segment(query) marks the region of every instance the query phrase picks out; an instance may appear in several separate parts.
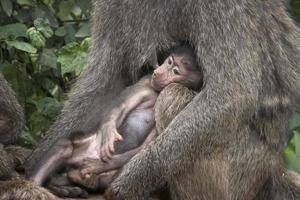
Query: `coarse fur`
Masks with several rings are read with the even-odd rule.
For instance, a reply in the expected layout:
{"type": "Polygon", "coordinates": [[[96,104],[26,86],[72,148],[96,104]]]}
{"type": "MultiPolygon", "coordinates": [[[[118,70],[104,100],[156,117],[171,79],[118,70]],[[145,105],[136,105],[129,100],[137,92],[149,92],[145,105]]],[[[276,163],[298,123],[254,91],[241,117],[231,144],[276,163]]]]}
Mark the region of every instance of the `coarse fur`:
{"type": "Polygon", "coordinates": [[[0,176],[0,180],[5,180],[10,178],[15,177],[17,176],[17,172],[15,172],[15,165],[14,160],[10,157],[12,156],[8,155],[3,146],[3,145],[0,144],[0,176]]]}
{"type": "Polygon", "coordinates": [[[0,145],[0,180],[6,180],[10,179],[17,178],[20,176],[16,170],[16,168],[21,166],[24,162],[26,158],[30,155],[31,151],[31,150],[19,146],[11,145],[4,147],[1,143],[0,145]]]}
{"type": "Polygon", "coordinates": [[[24,180],[16,180],[12,181],[8,181],[2,182],[0,180],[0,199],[3,200],[62,200],[52,194],[47,190],[32,183],[28,181],[24,180]]]}
{"type": "Polygon", "coordinates": [[[143,65],[155,50],[164,51],[175,44],[187,41],[194,48],[197,58],[203,69],[204,84],[201,91],[171,123],[155,142],[137,155],[127,164],[118,178],[114,181],[112,191],[124,199],[148,199],[151,191],[167,184],[172,199],[276,199],[289,200],[298,198],[298,188],[284,178],[281,153],[287,140],[289,122],[299,94],[300,80],[300,32],[288,15],[281,0],[266,1],[262,0],[253,1],[243,0],[193,0],[181,1],[177,0],[131,1],[107,0],[93,0],[92,45],[90,49],[88,63],[75,85],[61,115],[50,129],[47,137],[34,152],[27,162],[27,175],[37,165],[40,159],[59,138],[68,136],[76,130],[87,130],[101,122],[101,114],[105,109],[110,99],[124,89],[126,85],[137,81],[143,65]]]}
{"type": "Polygon", "coordinates": [[[15,170],[15,168],[25,161],[25,156],[29,156],[29,151],[21,147],[13,146],[5,147],[3,145],[13,144],[21,133],[24,127],[25,122],[23,109],[20,105],[17,100],[14,92],[7,82],[2,74],[0,72],[0,180],[10,179],[18,176],[18,174],[15,170]]]}
{"type": "Polygon", "coordinates": [[[15,94],[1,73],[0,74],[0,143],[5,144],[13,144],[17,138],[21,133],[24,127],[25,120],[24,117],[24,113],[22,108],[18,102],[15,96],[15,94]]]}
{"type": "MultiPolygon", "coordinates": [[[[156,125],[158,130],[164,130],[168,125],[171,120],[189,103],[197,93],[188,89],[181,85],[177,84],[169,84],[160,94],[157,100],[155,107],[155,111],[156,125]]],[[[289,198],[295,197],[299,194],[293,192],[298,192],[300,187],[300,176],[299,174],[289,170],[282,166],[280,166],[280,169],[277,173],[277,179],[271,179],[272,183],[265,184],[264,188],[265,187],[255,199],[266,199],[266,196],[270,197],[270,199],[281,199],[283,194],[286,195],[289,193],[289,198]],[[267,192],[270,194],[265,194],[267,192]]],[[[213,167],[208,161],[204,161],[203,165],[208,168],[203,169],[207,172],[210,172],[208,176],[203,173],[203,178],[211,180],[211,174],[214,169],[218,172],[224,170],[224,163],[218,163],[219,166],[213,167]]],[[[211,193],[205,193],[205,198],[215,198],[217,199],[222,198],[211,193]]],[[[223,181],[216,179],[214,182],[222,181],[218,188],[222,188],[223,181]]],[[[217,157],[213,157],[213,162],[217,161],[217,157]]],[[[261,149],[258,149],[256,153],[260,153],[261,149]]],[[[218,178],[217,174],[212,178],[218,178]]],[[[253,174],[249,174],[249,180],[253,174]]],[[[253,199],[249,193],[249,199],[253,199]]],[[[115,199],[113,198],[106,198],[109,199],[115,199]]],[[[249,163],[245,163],[246,166],[249,163]]],[[[258,184],[262,184],[259,181],[258,184]]],[[[207,189],[207,186],[203,187],[207,189]]],[[[202,184],[206,184],[206,182],[202,184]]],[[[246,174],[242,175],[245,176],[246,174]]]]}
{"type": "Polygon", "coordinates": [[[162,133],[171,122],[192,100],[196,95],[198,93],[192,90],[191,90],[184,86],[180,84],[173,83],[169,85],[164,89],[162,91],[158,97],[155,106],[155,112],[156,128],[159,134],[162,133]]]}

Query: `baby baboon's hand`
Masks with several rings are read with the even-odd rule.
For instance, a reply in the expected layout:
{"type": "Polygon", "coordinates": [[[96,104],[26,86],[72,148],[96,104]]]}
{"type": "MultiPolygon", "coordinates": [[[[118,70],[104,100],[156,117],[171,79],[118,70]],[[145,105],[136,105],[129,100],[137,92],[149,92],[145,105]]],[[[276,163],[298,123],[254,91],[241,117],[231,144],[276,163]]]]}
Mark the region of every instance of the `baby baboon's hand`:
{"type": "Polygon", "coordinates": [[[102,126],[100,130],[101,133],[98,133],[98,135],[102,135],[101,141],[100,158],[104,161],[106,161],[110,159],[112,155],[115,151],[115,142],[122,141],[123,139],[123,138],[118,132],[115,126],[109,123],[107,123],[102,126]]]}

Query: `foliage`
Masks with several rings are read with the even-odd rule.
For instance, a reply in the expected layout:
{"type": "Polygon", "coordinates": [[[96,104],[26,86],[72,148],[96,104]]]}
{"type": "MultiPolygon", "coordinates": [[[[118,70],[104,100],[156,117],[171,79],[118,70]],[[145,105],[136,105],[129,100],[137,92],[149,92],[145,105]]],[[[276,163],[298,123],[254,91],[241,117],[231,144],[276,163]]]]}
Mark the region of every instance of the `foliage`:
{"type": "Polygon", "coordinates": [[[85,63],[89,42],[90,31],[88,22],[90,10],[90,1],[84,0],[0,0],[0,70],[16,92],[20,103],[24,106],[26,117],[26,130],[22,136],[21,143],[30,146],[35,145],[43,135],[60,111],[66,98],[66,93],[75,77],[78,76],[85,63]]]}
{"type": "Polygon", "coordinates": [[[293,132],[292,136],[284,152],[286,159],[286,161],[289,167],[290,168],[298,172],[300,172],[300,110],[298,109],[294,114],[290,127],[293,132]]]}
{"type": "Polygon", "coordinates": [[[299,24],[300,20],[300,0],[291,0],[291,3],[290,8],[291,6],[290,12],[291,14],[299,24]]]}
{"type": "MultiPolygon", "coordinates": [[[[294,114],[292,121],[290,125],[290,129],[292,130],[292,135],[288,144],[285,150],[284,149],[284,153],[286,160],[286,161],[290,169],[292,169],[300,173],[300,106],[294,114]]],[[[296,22],[300,23],[300,0],[291,0],[290,12],[296,22]]]]}

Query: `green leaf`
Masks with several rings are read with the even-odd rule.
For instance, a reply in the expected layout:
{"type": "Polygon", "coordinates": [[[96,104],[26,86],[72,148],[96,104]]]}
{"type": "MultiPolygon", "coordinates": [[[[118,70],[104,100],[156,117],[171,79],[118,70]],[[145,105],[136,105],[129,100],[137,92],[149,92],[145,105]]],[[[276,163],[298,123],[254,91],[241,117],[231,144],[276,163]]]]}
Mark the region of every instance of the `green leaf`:
{"type": "Polygon", "coordinates": [[[38,63],[39,62],[40,65],[41,63],[41,65],[53,68],[56,68],[57,66],[57,58],[54,52],[55,51],[51,49],[47,49],[45,47],[40,55],[38,63]]]}
{"type": "Polygon", "coordinates": [[[65,24],[65,29],[67,34],[66,34],[64,38],[65,38],[65,43],[67,44],[71,42],[74,42],[75,40],[75,29],[72,24],[65,24]]]}
{"type": "Polygon", "coordinates": [[[59,5],[59,13],[58,11],[57,15],[60,19],[61,20],[63,21],[68,20],[72,20],[72,18],[71,14],[72,10],[75,5],[75,4],[74,0],[64,0],[66,1],[61,1],[59,5]]]}
{"type": "Polygon", "coordinates": [[[25,6],[23,5],[31,6],[35,6],[36,3],[35,0],[17,0],[17,3],[20,5],[25,6]]]}
{"type": "Polygon", "coordinates": [[[27,7],[29,6],[25,6],[21,8],[20,8],[15,12],[14,17],[15,19],[16,17],[16,20],[25,24],[29,23],[27,22],[29,21],[31,25],[32,21],[31,23],[32,17],[32,8],[27,7]]]}
{"type": "Polygon", "coordinates": [[[42,33],[46,38],[49,38],[53,35],[53,31],[50,26],[49,21],[47,19],[39,18],[35,20],[34,21],[34,25],[38,31],[42,33]]]}
{"type": "Polygon", "coordinates": [[[33,63],[36,63],[38,59],[39,55],[38,53],[30,53],[29,56],[30,54],[30,58],[33,63]]]}
{"type": "Polygon", "coordinates": [[[40,139],[42,135],[42,133],[46,131],[46,130],[51,124],[53,122],[41,113],[39,112],[33,112],[28,118],[29,129],[32,136],[35,136],[36,139],[40,139]]]}
{"type": "Polygon", "coordinates": [[[60,110],[61,110],[63,105],[55,99],[53,98],[47,97],[35,102],[36,107],[38,111],[39,112],[43,114],[43,115],[48,117],[53,118],[59,114],[60,110]]]}
{"type": "Polygon", "coordinates": [[[64,95],[62,88],[60,86],[56,85],[55,86],[55,87],[51,89],[49,88],[47,88],[49,92],[50,92],[52,96],[56,98],[56,99],[60,101],[63,100],[63,101],[67,99],[67,97],[65,93],[64,95]]]}
{"type": "Polygon", "coordinates": [[[77,38],[83,37],[87,37],[91,35],[90,31],[90,27],[88,23],[84,23],[81,27],[77,32],[75,35],[75,37],[79,37],[77,38]]]}
{"type": "Polygon", "coordinates": [[[18,23],[14,23],[16,24],[10,24],[2,26],[0,26],[0,40],[3,39],[9,40],[10,39],[12,40],[17,38],[20,37],[26,37],[26,34],[27,28],[24,24],[18,23]]]}
{"type": "Polygon", "coordinates": [[[59,37],[62,37],[66,35],[66,32],[65,27],[59,27],[59,28],[55,30],[55,35],[59,37]]]}
{"type": "Polygon", "coordinates": [[[13,62],[15,63],[13,65],[9,63],[3,63],[0,67],[3,74],[10,84],[17,95],[20,103],[24,103],[27,97],[33,95],[35,89],[33,81],[28,74],[25,67],[26,63],[13,62]]]}
{"type": "Polygon", "coordinates": [[[290,144],[291,144],[293,145],[295,150],[295,154],[300,158],[300,133],[296,131],[293,131],[293,136],[291,140],[290,139],[290,144]]]}
{"type": "Polygon", "coordinates": [[[291,10],[290,10],[293,17],[299,22],[300,22],[300,1],[298,0],[292,0],[290,1],[291,3],[291,10]]]}
{"type": "Polygon", "coordinates": [[[72,14],[73,14],[75,18],[80,18],[80,17],[82,13],[82,12],[79,6],[75,5],[76,6],[73,6],[72,10],[72,14]]]}
{"type": "Polygon", "coordinates": [[[22,141],[22,145],[28,147],[28,148],[32,148],[32,147],[37,145],[38,143],[38,142],[32,135],[29,131],[23,131],[23,132],[20,137],[22,141]]]}
{"type": "Polygon", "coordinates": [[[27,30],[27,34],[31,42],[35,47],[40,48],[44,47],[46,44],[46,40],[42,34],[37,30],[36,29],[35,27],[31,27],[31,28],[27,30]]]}
{"type": "Polygon", "coordinates": [[[290,124],[290,128],[292,129],[296,129],[296,128],[300,127],[300,113],[299,112],[295,112],[293,116],[292,120],[290,124]]]}
{"type": "Polygon", "coordinates": [[[36,53],[37,51],[37,49],[35,47],[28,43],[20,41],[5,41],[8,45],[16,48],[16,49],[30,53],[36,53]]]}
{"type": "Polygon", "coordinates": [[[44,18],[48,19],[51,26],[54,27],[58,27],[59,23],[53,12],[51,12],[51,10],[45,5],[41,4],[37,7],[36,5],[35,10],[35,18],[44,18]]]}
{"type": "Polygon", "coordinates": [[[293,131],[293,136],[290,141],[288,145],[284,151],[284,152],[286,159],[287,164],[289,168],[298,172],[300,172],[300,133],[297,131],[293,131]]]}
{"type": "Polygon", "coordinates": [[[77,3],[81,9],[84,14],[89,14],[91,8],[91,4],[90,0],[77,0],[77,3]]]}
{"type": "Polygon", "coordinates": [[[58,61],[61,65],[62,74],[74,72],[75,70],[75,74],[78,75],[79,75],[86,62],[87,51],[88,49],[87,45],[82,45],[75,42],[71,43],[70,43],[62,48],[59,52],[58,61]]]}
{"type": "Polygon", "coordinates": [[[54,0],[42,0],[44,4],[45,4],[49,7],[53,7],[52,6],[54,2],[54,0]]]}
{"type": "Polygon", "coordinates": [[[80,47],[83,49],[88,49],[91,43],[91,38],[87,37],[89,38],[86,38],[81,42],[80,47]]]}
{"type": "Polygon", "coordinates": [[[42,81],[42,87],[46,90],[58,101],[62,100],[63,99],[64,101],[65,97],[61,88],[57,83],[55,83],[53,79],[47,78],[43,78],[42,81]]]}
{"type": "Polygon", "coordinates": [[[11,0],[1,0],[1,4],[4,12],[9,16],[11,16],[13,8],[13,5],[11,0]]]}
{"type": "Polygon", "coordinates": [[[286,162],[288,166],[289,169],[296,171],[300,173],[300,157],[297,155],[296,154],[294,150],[292,145],[290,143],[284,151],[284,152],[286,158],[286,162]]]}

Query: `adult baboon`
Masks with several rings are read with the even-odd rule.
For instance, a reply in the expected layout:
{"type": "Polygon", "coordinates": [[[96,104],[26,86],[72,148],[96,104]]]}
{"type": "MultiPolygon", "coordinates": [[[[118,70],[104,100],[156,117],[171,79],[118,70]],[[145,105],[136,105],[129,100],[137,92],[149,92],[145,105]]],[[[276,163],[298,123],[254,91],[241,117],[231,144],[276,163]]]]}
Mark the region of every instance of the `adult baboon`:
{"type": "Polygon", "coordinates": [[[45,189],[25,180],[15,180],[13,181],[9,181],[1,182],[0,180],[0,199],[3,200],[53,200],[59,200],[61,199],[55,196],[45,189]]]}
{"type": "Polygon", "coordinates": [[[4,147],[1,143],[0,145],[0,180],[5,180],[19,177],[20,176],[18,172],[17,173],[16,168],[20,167],[24,162],[26,158],[30,155],[31,151],[31,150],[18,146],[11,145],[4,147]]]}
{"type": "Polygon", "coordinates": [[[8,84],[1,73],[0,74],[0,143],[5,144],[12,144],[15,140],[21,133],[24,127],[24,113],[22,108],[17,101],[17,100],[13,91],[8,84]]]}
{"type": "Polygon", "coordinates": [[[29,154],[30,151],[21,147],[13,146],[4,147],[2,144],[10,144],[14,143],[16,139],[21,133],[24,127],[24,113],[22,108],[17,101],[17,100],[13,91],[1,73],[0,74],[0,180],[2,180],[18,176],[18,174],[15,170],[15,166],[16,167],[23,163],[25,159],[29,154]]]}
{"type": "Polygon", "coordinates": [[[127,84],[135,82],[139,77],[143,63],[150,57],[153,51],[162,52],[172,45],[184,41],[189,43],[195,50],[198,62],[202,64],[204,76],[204,88],[192,101],[170,124],[154,143],[134,157],[126,166],[118,178],[114,181],[112,191],[124,199],[147,199],[152,191],[167,184],[172,199],[295,199],[298,193],[283,175],[283,171],[281,153],[287,138],[287,129],[296,100],[299,96],[300,78],[300,32],[286,13],[282,0],[265,1],[233,0],[189,0],[185,1],[169,0],[151,1],[147,0],[133,1],[105,0],[94,1],[92,40],[88,63],[75,85],[69,97],[70,98],[61,115],[49,131],[49,135],[34,152],[27,163],[27,175],[38,164],[40,159],[58,139],[78,130],[87,130],[101,121],[101,114],[113,96],[121,92],[127,84]]]}

